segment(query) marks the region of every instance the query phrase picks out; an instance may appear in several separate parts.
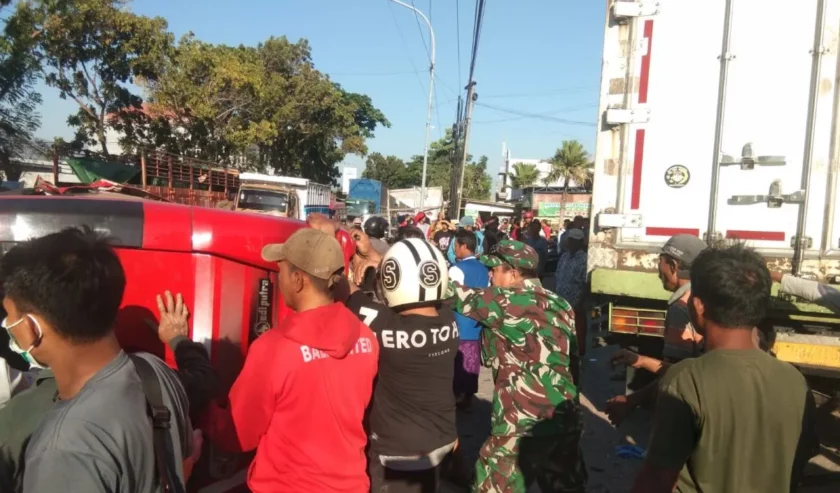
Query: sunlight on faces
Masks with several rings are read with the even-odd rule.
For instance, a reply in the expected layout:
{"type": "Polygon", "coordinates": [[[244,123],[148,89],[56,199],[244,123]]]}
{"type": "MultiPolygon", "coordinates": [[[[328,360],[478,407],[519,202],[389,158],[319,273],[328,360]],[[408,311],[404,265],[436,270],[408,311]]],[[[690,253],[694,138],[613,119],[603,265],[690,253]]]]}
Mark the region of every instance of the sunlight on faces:
{"type": "Polygon", "coordinates": [[[692,295],[689,297],[688,304],[689,312],[691,323],[700,336],[705,336],[705,316],[704,318],[705,307],[702,301],[698,298],[692,295]]]}
{"type": "Polygon", "coordinates": [[[284,260],[278,263],[278,286],[284,301],[287,306],[293,310],[297,310],[297,301],[303,288],[303,274],[300,270],[294,269],[288,261],[284,260]]]}
{"type": "Polygon", "coordinates": [[[660,255],[658,265],[659,277],[663,285],[663,288],[669,291],[674,292],[679,288],[678,283],[678,279],[676,265],[671,264],[674,261],[665,255],[660,255]]]}
{"type": "Polygon", "coordinates": [[[508,288],[517,285],[521,280],[521,276],[517,270],[507,265],[503,264],[492,268],[490,272],[491,285],[494,287],[508,288]]]}

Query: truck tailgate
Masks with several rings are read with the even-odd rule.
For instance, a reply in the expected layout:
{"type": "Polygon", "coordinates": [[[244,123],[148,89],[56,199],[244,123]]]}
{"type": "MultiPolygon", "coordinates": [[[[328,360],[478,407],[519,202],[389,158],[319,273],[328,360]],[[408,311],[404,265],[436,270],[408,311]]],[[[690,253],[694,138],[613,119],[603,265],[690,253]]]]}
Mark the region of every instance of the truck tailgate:
{"type": "MultiPolygon", "coordinates": [[[[836,135],[837,63],[840,0],[807,0],[793,5],[784,0],[687,2],[672,0],[655,3],[656,8],[627,15],[630,1],[608,13],[602,74],[601,109],[604,121],[597,142],[593,212],[605,216],[596,220],[596,226],[608,223],[615,228],[609,238],[612,247],[633,249],[660,244],[668,237],[680,233],[744,240],[767,253],[790,258],[799,222],[804,222],[806,258],[829,257],[837,254],[840,214],[835,214],[837,193],[836,135]]],[[[594,255],[594,267],[616,267],[618,255],[594,255]]]]}

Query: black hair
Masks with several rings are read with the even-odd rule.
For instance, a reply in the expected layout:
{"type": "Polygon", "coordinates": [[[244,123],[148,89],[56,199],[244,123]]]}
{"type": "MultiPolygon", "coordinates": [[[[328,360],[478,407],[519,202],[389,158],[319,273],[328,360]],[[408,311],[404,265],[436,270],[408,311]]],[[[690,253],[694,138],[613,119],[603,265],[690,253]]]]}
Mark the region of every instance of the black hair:
{"type": "Polygon", "coordinates": [[[535,238],[539,236],[540,231],[542,231],[542,225],[539,220],[533,220],[528,225],[527,230],[530,235],[534,235],[535,238]]]}
{"type": "Polygon", "coordinates": [[[567,218],[563,221],[564,226],[567,226],[571,224],[572,222],[572,220],[567,218]]]}
{"type": "Polygon", "coordinates": [[[422,231],[418,227],[414,226],[400,226],[397,231],[394,243],[401,241],[405,239],[416,238],[421,239],[425,239],[425,236],[422,231]]]}
{"type": "Polygon", "coordinates": [[[772,281],[764,259],[753,250],[739,244],[723,249],[706,249],[692,263],[690,279],[692,296],[701,300],[705,306],[704,317],[724,328],[738,328],[751,329],[759,324],[766,314],[770,301],[772,281]]]}
{"type": "Polygon", "coordinates": [[[0,261],[0,272],[5,296],[9,297],[21,311],[38,315],[44,318],[60,336],[74,343],[85,343],[100,340],[112,330],[123,296],[126,282],[123,268],[118,257],[106,237],[99,235],[86,225],[81,228],[70,228],[19,244],[10,250],[0,261]]]}
{"type": "Polygon", "coordinates": [[[474,232],[463,229],[459,229],[455,234],[456,244],[460,244],[466,246],[471,253],[475,253],[477,246],[477,241],[476,236],[474,232]]]}

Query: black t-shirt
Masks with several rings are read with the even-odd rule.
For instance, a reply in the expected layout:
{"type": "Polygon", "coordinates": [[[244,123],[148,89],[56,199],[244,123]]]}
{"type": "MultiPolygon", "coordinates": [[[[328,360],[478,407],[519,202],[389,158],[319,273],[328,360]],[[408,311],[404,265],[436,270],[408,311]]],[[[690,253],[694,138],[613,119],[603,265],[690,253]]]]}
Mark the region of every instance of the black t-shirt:
{"type": "Polygon", "coordinates": [[[346,302],[347,307],[376,333],[380,348],[379,369],[370,412],[371,435],[378,454],[399,456],[422,455],[455,441],[457,437],[455,402],[452,386],[459,336],[452,309],[441,306],[438,316],[400,315],[384,305],[375,303],[363,293],[357,291],[346,302]]]}
{"type": "Polygon", "coordinates": [[[447,251],[451,242],[455,235],[453,231],[439,231],[434,234],[433,239],[433,243],[445,254],[447,251]]]}

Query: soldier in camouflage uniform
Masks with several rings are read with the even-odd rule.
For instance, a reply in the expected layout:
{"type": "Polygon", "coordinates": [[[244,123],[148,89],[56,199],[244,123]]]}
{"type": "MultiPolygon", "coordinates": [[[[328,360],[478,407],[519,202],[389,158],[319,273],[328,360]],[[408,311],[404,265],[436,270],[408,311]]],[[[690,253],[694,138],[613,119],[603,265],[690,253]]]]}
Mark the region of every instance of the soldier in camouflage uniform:
{"type": "Polygon", "coordinates": [[[574,328],[574,314],[566,301],[541,286],[536,271],[539,256],[531,247],[517,241],[505,240],[499,243],[494,253],[481,256],[480,260],[491,269],[492,288],[472,289],[451,282],[448,293],[453,309],[485,325],[482,337],[482,358],[484,365],[493,368],[495,387],[493,402],[491,435],[482,447],[477,466],[473,493],[524,493],[537,484],[541,493],[584,493],[587,477],[579,445],[583,425],[577,390],[571,368],[577,364],[577,343],[574,328]]]}

